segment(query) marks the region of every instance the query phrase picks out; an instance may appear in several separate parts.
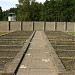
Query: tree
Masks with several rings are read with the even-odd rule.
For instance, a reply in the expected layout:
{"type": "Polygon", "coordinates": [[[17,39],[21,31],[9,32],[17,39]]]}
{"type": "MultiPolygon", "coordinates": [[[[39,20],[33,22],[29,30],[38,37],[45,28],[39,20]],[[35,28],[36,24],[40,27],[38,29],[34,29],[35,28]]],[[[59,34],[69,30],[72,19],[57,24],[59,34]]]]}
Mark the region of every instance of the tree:
{"type": "Polygon", "coordinates": [[[66,21],[68,22],[69,21],[75,21],[74,17],[75,19],[75,0],[62,0],[62,9],[63,13],[62,11],[62,17],[63,19],[61,20],[66,21]]]}
{"type": "Polygon", "coordinates": [[[42,4],[34,1],[33,0],[31,1],[30,10],[30,16],[32,17],[30,17],[32,21],[40,21],[42,8],[42,4]]]}
{"type": "Polygon", "coordinates": [[[8,14],[11,12],[15,13],[17,16],[17,20],[26,21],[50,21],[65,22],[63,21],[69,22],[67,21],[74,22],[75,20],[75,0],[47,0],[43,3],[39,3],[35,1],[37,0],[18,0],[19,2],[19,4],[17,4],[17,8],[10,8],[10,10],[7,10],[2,12],[1,6],[0,9],[0,20],[7,20],[8,14]]]}
{"type": "Polygon", "coordinates": [[[2,13],[2,8],[0,6],[0,21],[1,21],[3,16],[2,13]]]}
{"type": "Polygon", "coordinates": [[[30,19],[30,0],[20,0],[18,1],[22,3],[19,3],[18,8],[18,20],[29,21],[30,19]]]}
{"type": "Polygon", "coordinates": [[[55,8],[56,2],[53,0],[49,0],[51,1],[46,1],[44,4],[44,10],[45,20],[48,21],[54,21],[55,19],[55,8]]]}

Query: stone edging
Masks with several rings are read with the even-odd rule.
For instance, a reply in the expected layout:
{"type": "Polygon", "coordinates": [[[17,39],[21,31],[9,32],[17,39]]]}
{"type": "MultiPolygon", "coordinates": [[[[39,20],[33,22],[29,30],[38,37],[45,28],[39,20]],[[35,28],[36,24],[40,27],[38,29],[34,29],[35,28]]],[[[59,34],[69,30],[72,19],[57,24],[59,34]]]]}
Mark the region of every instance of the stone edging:
{"type": "Polygon", "coordinates": [[[35,34],[35,31],[34,31],[28,40],[27,40],[22,49],[16,56],[9,66],[6,71],[2,71],[1,70],[0,75],[16,75],[17,72],[19,67],[20,67],[20,65],[26,53],[31,41],[35,34]]]}

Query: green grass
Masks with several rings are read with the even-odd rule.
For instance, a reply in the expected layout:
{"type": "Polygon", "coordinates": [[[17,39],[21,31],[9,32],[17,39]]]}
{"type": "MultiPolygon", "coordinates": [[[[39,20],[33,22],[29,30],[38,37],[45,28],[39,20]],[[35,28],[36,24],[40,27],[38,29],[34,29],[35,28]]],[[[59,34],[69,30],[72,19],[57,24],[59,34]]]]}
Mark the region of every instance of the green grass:
{"type": "Polygon", "coordinates": [[[67,32],[70,34],[75,36],[75,32],[67,32]]]}
{"type": "Polygon", "coordinates": [[[8,33],[10,32],[0,32],[0,35],[3,35],[8,33]]]}

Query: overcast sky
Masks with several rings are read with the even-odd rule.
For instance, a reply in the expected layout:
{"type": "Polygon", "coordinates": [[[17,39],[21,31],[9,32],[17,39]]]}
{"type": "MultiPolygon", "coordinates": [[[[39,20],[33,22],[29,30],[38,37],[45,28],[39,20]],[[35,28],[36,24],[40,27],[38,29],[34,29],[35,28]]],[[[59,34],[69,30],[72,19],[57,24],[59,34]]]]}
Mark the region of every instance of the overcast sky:
{"type": "MultiPolygon", "coordinates": [[[[0,5],[4,11],[5,10],[12,8],[10,7],[15,7],[16,5],[17,3],[18,5],[18,0],[0,0],[0,5]]],[[[46,0],[35,0],[39,2],[44,2],[46,0]]]]}

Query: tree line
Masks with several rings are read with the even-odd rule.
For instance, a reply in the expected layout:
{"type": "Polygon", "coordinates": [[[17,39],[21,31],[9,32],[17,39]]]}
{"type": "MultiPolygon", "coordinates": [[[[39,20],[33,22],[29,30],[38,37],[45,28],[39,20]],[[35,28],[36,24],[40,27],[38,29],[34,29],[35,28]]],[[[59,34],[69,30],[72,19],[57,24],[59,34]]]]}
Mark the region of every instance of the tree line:
{"type": "Polygon", "coordinates": [[[75,20],[75,0],[47,0],[43,3],[36,2],[36,0],[19,0],[19,4],[15,5],[18,7],[16,8],[10,8],[10,10],[2,11],[2,9],[0,6],[0,20],[7,20],[8,14],[11,12],[16,13],[17,19],[17,21],[51,21],[62,22],[66,21],[67,22],[74,22],[75,20]]]}

